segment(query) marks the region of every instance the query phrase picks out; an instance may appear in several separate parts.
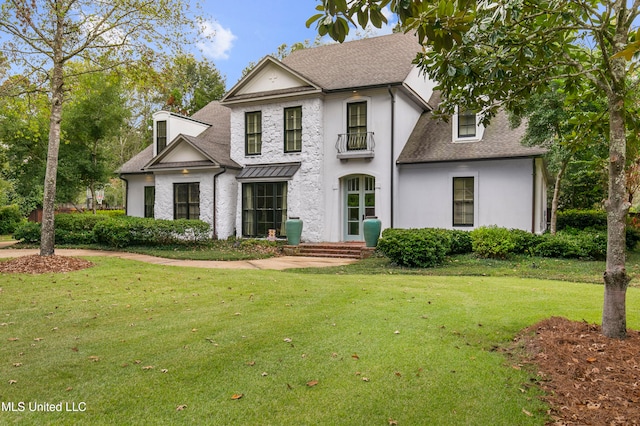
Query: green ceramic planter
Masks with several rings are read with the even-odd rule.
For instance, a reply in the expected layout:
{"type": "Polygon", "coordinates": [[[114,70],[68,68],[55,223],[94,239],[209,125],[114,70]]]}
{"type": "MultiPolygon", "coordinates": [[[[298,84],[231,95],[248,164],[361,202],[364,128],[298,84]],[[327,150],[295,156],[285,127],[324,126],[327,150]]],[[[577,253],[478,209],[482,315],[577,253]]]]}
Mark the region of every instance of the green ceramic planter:
{"type": "Polygon", "coordinates": [[[381,229],[381,221],[374,216],[369,216],[364,219],[363,224],[363,230],[366,246],[367,247],[376,247],[380,235],[381,229]]]}
{"type": "Polygon", "coordinates": [[[303,221],[298,217],[290,217],[285,223],[285,227],[288,243],[290,245],[300,245],[301,236],[303,225],[303,221]]]}

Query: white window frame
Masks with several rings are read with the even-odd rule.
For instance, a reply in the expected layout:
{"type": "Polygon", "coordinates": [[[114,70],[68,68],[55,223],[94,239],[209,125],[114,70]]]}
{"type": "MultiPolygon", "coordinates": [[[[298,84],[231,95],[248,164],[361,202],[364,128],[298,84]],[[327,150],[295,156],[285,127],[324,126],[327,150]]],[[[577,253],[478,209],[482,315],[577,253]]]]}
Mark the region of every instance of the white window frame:
{"type": "Polygon", "coordinates": [[[479,223],[479,206],[480,202],[479,181],[479,175],[478,171],[466,171],[460,170],[460,171],[449,173],[448,180],[449,205],[450,207],[450,220],[449,222],[452,229],[471,230],[481,226],[479,223]],[[473,226],[464,225],[454,226],[453,208],[455,200],[454,199],[454,178],[474,178],[473,222],[473,226]]]}
{"type": "Polygon", "coordinates": [[[471,137],[460,137],[458,133],[459,117],[460,108],[456,106],[456,111],[453,116],[452,123],[452,136],[453,142],[461,143],[468,142],[477,142],[481,140],[483,136],[484,130],[484,126],[480,122],[478,114],[476,114],[476,131],[475,136],[471,137]]]}

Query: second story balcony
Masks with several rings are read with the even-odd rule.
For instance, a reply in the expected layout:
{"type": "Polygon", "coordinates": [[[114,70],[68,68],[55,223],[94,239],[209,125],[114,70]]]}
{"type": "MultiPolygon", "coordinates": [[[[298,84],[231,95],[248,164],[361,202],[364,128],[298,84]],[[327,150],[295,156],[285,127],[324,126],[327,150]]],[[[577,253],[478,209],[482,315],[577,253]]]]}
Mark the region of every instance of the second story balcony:
{"type": "Polygon", "coordinates": [[[365,133],[351,133],[339,134],[336,144],[337,158],[342,159],[373,158],[374,156],[375,141],[373,136],[374,132],[367,132],[365,133]]]}

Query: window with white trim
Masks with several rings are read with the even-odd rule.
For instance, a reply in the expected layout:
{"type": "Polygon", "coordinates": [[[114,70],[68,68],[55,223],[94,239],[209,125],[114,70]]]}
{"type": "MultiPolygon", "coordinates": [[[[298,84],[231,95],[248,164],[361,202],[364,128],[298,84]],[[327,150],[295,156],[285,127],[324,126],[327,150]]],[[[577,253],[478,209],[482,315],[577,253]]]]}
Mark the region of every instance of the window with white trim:
{"type": "Polygon", "coordinates": [[[262,132],[261,111],[256,111],[254,112],[247,112],[245,115],[245,155],[257,155],[261,154],[262,132]]]}
{"type": "Polygon", "coordinates": [[[297,106],[299,107],[284,108],[284,148],[285,152],[300,152],[302,149],[302,106],[297,106]]]}
{"type": "Polygon", "coordinates": [[[468,226],[470,227],[474,225],[474,177],[453,177],[453,226],[468,226]]]}

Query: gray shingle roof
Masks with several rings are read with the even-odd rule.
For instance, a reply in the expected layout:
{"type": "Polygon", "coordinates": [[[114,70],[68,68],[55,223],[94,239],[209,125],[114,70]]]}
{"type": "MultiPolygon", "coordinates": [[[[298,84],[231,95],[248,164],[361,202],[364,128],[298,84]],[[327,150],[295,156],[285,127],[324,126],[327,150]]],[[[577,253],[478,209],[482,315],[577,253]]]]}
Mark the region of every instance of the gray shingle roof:
{"type": "MultiPolygon", "coordinates": [[[[500,112],[485,129],[482,140],[475,142],[453,142],[452,135],[452,123],[438,119],[434,119],[432,113],[426,112],[421,115],[397,161],[398,164],[424,163],[454,161],[540,156],[547,152],[544,148],[523,146],[520,142],[525,132],[525,125],[512,129],[506,113],[500,112]]],[[[434,97],[440,95],[435,93],[434,97]]]]}
{"type": "Polygon", "coordinates": [[[421,48],[417,38],[411,34],[396,33],[389,35],[369,38],[347,42],[340,44],[332,44],[295,51],[283,59],[283,63],[315,83],[327,91],[361,87],[384,85],[403,82],[413,67],[412,62],[421,48]]]}
{"type": "Polygon", "coordinates": [[[117,173],[122,174],[134,174],[145,173],[143,167],[152,159],[153,155],[153,147],[154,146],[150,145],[133,157],[118,169],[117,173]]]}
{"type": "Polygon", "coordinates": [[[151,145],[123,165],[117,173],[124,174],[144,173],[145,171],[160,168],[182,168],[190,166],[199,167],[218,164],[222,166],[238,169],[242,167],[230,158],[230,109],[221,105],[218,101],[213,101],[195,113],[190,118],[212,125],[197,137],[182,135],[177,136],[187,141],[203,153],[210,160],[206,162],[196,162],[192,164],[176,163],[151,163],[153,159],[153,146],[151,145]]]}

